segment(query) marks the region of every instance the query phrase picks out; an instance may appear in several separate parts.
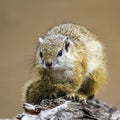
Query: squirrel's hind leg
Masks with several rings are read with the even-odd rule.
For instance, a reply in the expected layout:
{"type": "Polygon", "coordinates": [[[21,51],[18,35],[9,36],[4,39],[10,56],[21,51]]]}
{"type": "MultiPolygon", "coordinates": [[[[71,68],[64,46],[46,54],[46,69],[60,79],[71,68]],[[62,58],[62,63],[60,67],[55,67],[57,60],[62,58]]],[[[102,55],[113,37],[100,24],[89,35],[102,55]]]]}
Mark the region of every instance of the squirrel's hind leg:
{"type": "Polygon", "coordinates": [[[106,72],[104,68],[99,68],[97,69],[90,74],[88,75],[90,76],[86,77],[81,86],[79,90],[78,91],[78,96],[80,100],[83,100],[92,99],[96,93],[100,90],[103,85],[104,87],[104,85],[106,82],[106,72]]]}

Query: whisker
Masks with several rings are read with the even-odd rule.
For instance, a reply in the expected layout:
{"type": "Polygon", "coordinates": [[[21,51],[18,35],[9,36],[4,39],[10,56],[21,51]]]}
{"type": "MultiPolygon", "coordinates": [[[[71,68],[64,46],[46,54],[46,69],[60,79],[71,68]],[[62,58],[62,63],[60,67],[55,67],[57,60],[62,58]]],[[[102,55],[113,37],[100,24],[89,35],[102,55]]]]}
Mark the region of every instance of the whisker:
{"type": "Polygon", "coordinates": [[[33,63],[32,66],[35,67],[35,66],[41,64],[39,63],[33,63]]]}

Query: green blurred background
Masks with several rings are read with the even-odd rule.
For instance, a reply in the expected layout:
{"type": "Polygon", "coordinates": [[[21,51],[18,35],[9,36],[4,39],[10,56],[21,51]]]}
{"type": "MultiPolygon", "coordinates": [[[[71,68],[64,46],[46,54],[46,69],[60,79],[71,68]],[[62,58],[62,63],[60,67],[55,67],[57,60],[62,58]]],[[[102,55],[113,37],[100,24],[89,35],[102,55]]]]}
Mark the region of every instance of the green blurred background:
{"type": "Polygon", "coordinates": [[[71,22],[79,24],[82,26],[84,26],[93,33],[97,35],[98,39],[105,45],[108,62],[108,84],[100,94],[95,97],[99,98],[109,104],[120,108],[120,82],[119,77],[120,71],[119,67],[120,67],[120,11],[120,0],[58,0],[0,0],[0,118],[6,118],[14,116],[17,114],[22,112],[22,90],[25,82],[31,79],[32,63],[33,58],[38,37],[43,35],[49,28],[55,25],[66,22],[71,22]]]}

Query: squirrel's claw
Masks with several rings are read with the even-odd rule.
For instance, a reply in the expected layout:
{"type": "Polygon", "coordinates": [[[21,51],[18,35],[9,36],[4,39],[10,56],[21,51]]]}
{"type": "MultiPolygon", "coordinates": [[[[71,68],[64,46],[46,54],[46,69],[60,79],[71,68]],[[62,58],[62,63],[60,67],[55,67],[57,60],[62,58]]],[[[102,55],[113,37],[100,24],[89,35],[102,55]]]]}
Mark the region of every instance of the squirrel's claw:
{"type": "Polygon", "coordinates": [[[88,102],[87,101],[87,96],[85,95],[78,94],[76,97],[76,101],[84,103],[88,102]]]}
{"type": "Polygon", "coordinates": [[[70,93],[65,96],[65,97],[67,100],[71,100],[75,101],[76,97],[75,93],[70,93]]]}
{"type": "Polygon", "coordinates": [[[68,100],[71,100],[79,102],[86,103],[87,101],[87,96],[85,95],[77,94],[77,95],[74,93],[70,93],[68,94],[64,97],[68,100]]]}

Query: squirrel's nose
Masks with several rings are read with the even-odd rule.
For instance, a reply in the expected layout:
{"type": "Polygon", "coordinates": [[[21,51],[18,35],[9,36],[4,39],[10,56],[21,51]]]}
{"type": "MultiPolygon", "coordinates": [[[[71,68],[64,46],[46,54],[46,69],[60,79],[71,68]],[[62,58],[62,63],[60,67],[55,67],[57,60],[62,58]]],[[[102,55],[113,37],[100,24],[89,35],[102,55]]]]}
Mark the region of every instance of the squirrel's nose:
{"type": "Polygon", "coordinates": [[[46,66],[49,67],[53,66],[52,65],[52,62],[46,62],[46,66]]]}

